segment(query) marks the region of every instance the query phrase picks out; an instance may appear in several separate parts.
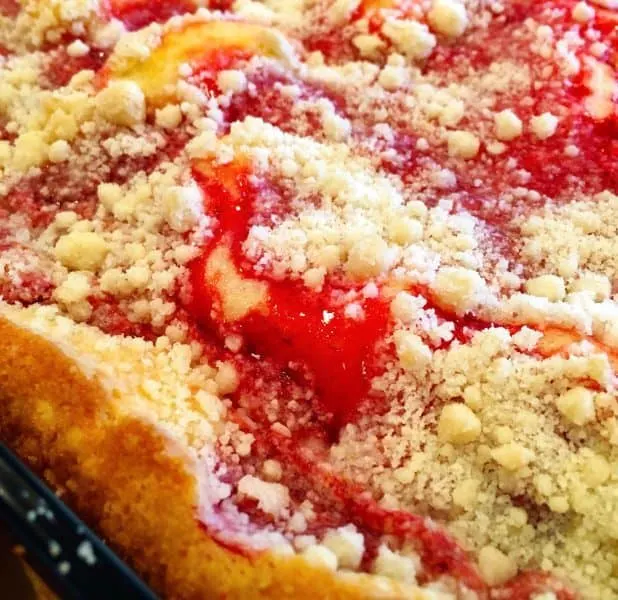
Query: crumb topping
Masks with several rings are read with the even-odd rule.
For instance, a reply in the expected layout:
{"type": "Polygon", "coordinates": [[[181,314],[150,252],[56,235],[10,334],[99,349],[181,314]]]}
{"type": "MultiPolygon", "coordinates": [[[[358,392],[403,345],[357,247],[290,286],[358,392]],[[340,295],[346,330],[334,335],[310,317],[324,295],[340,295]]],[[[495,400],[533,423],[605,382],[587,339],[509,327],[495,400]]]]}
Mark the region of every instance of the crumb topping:
{"type": "Polygon", "coordinates": [[[588,599],[617,596],[618,423],[615,383],[618,349],[616,222],[618,166],[615,149],[616,78],[615,45],[616,8],[611,2],[436,0],[280,0],[182,3],[164,11],[136,8],[125,0],[22,0],[0,9],[0,291],[3,316],[52,340],[105,386],[118,408],[141,416],[184,444],[202,470],[200,518],[218,535],[250,547],[298,554],[323,569],[367,572],[421,588],[426,597],[568,599],[570,585],[588,599]]]}

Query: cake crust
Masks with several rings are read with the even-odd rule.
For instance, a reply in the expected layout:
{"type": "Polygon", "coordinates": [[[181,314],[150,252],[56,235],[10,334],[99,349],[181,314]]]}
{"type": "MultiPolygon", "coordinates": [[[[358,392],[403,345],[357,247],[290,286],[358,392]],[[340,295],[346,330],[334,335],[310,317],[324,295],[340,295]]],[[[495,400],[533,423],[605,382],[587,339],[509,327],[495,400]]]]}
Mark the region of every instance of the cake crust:
{"type": "Polygon", "coordinates": [[[223,547],[209,536],[196,519],[196,482],[189,457],[152,426],[136,418],[119,414],[110,403],[105,390],[95,378],[89,378],[76,363],[51,342],[2,318],[0,322],[0,436],[124,559],[163,597],[186,600],[208,597],[243,598],[315,598],[316,590],[325,598],[339,599],[368,598],[422,598],[426,595],[382,579],[364,575],[337,575],[312,567],[300,557],[278,557],[268,552],[248,558],[223,547]]]}

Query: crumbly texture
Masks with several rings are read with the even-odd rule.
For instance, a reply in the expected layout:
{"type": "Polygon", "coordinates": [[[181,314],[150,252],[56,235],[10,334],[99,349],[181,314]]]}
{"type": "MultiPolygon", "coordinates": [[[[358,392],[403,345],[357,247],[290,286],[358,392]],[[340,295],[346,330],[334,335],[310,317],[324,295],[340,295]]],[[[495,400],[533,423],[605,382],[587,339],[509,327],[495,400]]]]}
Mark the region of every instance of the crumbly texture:
{"type": "MultiPolygon", "coordinates": [[[[386,375],[373,384],[390,395],[402,398],[383,419],[348,426],[341,443],[331,451],[339,467],[362,481],[369,472],[371,484],[382,492],[384,504],[428,513],[449,525],[476,552],[488,546],[503,551],[517,569],[537,564],[578,582],[592,597],[613,594],[613,569],[617,558],[609,529],[615,504],[615,489],[611,482],[617,459],[615,444],[615,416],[612,409],[605,413],[602,407],[612,404],[611,387],[592,392],[580,382],[598,377],[597,361],[603,361],[604,355],[587,354],[538,360],[521,351],[527,341],[521,333],[511,336],[505,329],[490,329],[474,336],[469,344],[436,351],[423,367],[417,359],[411,367],[393,364],[386,375]]],[[[534,339],[534,331],[526,334],[534,339]]]]}
{"type": "MultiPolygon", "coordinates": [[[[468,551],[481,581],[498,591],[526,571],[551,573],[593,600],[618,597],[615,513],[618,500],[618,421],[614,370],[618,363],[616,228],[618,162],[610,150],[617,88],[608,26],[617,16],[608,3],[430,0],[414,3],[385,0],[178,2],[157,10],[141,2],[78,0],[24,0],[0,9],[0,284],[3,342],[0,432],[70,497],[164,594],[190,599],[207,590],[239,597],[253,588],[257,597],[299,597],[312,591],[288,577],[296,564],[314,570],[335,597],[343,597],[370,573],[377,594],[431,598],[478,596],[457,581],[430,573],[418,547],[357,523],[352,515],[323,520],[317,498],[296,482],[292,466],[264,451],[259,429],[262,404],[273,436],[311,447],[317,471],[358,485],[386,510],[405,510],[445,529],[468,551]],[[368,352],[379,368],[361,370],[369,389],[332,443],[313,430],[329,422],[307,369],[300,390],[270,383],[267,370],[281,357],[252,349],[248,330],[273,310],[281,315],[268,326],[297,350],[280,302],[282,289],[292,290],[304,319],[307,298],[324,307],[320,328],[340,319],[372,328],[371,301],[388,307],[386,331],[368,352]],[[50,358],[32,374],[39,389],[55,364],[67,375],[38,400],[15,373],[51,349],[50,358]],[[136,462],[106,480],[119,435],[136,430],[121,446],[136,462]],[[177,519],[167,529],[153,517],[171,496],[164,485],[175,481],[177,519]],[[240,564],[242,576],[227,581],[198,559],[201,549],[231,569],[240,564]],[[224,550],[211,537],[260,554],[258,567],[224,550]],[[83,416],[67,417],[64,400],[75,396],[85,390],[83,416]],[[89,432],[102,456],[78,467],[89,432]],[[110,513],[123,515],[125,534],[113,529],[110,513]],[[156,571],[177,550],[176,570],[156,571]],[[200,535],[196,518],[209,530],[200,535]],[[90,497],[102,493],[109,505],[90,497]]],[[[556,588],[546,584],[530,598],[553,598],[556,588]]],[[[291,354],[285,377],[303,361],[291,354]]]]}
{"type": "Polygon", "coordinates": [[[2,351],[3,409],[0,424],[3,437],[78,510],[86,521],[96,527],[115,550],[133,565],[162,596],[196,599],[206,594],[232,598],[254,598],[291,597],[314,597],[317,585],[333,598],[366,598],[368,593],[381,598],[407,597],[424,600],[429,596],[404,589],[391,582],[377,581],[361,574],[335,578],[329,570],[311,565],[301,559],[282,558],[270,553],[253,559],[227,551],[196,526],[193,515],[197,495],[195,463],[186,454],[185,447],[161,434],[161,430],[117,408],[99,378],[88,376],[54,344],[25,329],[23,325],[18,327],[5,318],[0,322],[2,351]],[[307,578],[297,577],[299,568],[307,573],[307,578]]]}

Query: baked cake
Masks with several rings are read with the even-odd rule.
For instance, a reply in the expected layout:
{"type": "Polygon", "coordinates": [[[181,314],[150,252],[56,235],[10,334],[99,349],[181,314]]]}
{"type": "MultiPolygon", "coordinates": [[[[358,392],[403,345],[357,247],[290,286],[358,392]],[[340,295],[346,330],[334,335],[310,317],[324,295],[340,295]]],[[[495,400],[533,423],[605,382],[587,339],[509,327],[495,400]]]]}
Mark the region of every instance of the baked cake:
{"type": "Polygon", "coordinates": [[[618,294],[618,82],[618,3],[613,0],[0,0],[0,437],[47,480],[161,596],[172,598],[411,598],[426,600],[610,600],[618,597],[618,294]]]}

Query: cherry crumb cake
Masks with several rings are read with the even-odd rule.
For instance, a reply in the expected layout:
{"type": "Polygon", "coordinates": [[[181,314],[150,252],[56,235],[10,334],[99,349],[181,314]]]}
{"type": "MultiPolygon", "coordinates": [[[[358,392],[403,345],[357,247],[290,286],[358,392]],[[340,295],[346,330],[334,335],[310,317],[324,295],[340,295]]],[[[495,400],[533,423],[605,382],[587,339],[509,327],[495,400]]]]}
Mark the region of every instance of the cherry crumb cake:
{"type": "Polygon", "coordinates": [[[618,598],[618,155],[618,1],[602,0],[0,0],[0,435],[67,500],[165,598],[411,598],[419,600],[609,600],[618,598]]]}

